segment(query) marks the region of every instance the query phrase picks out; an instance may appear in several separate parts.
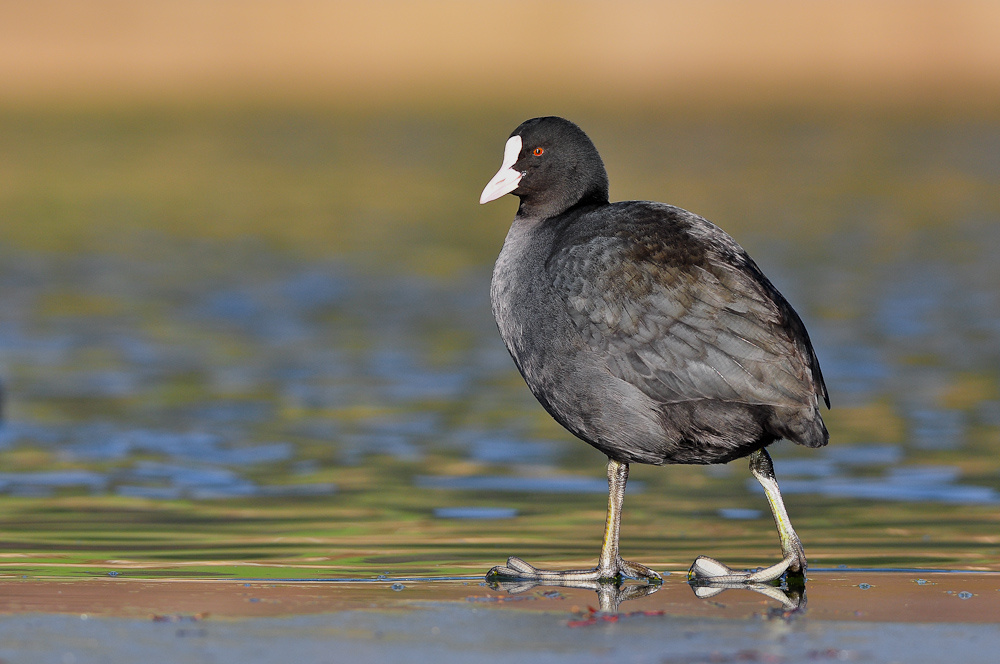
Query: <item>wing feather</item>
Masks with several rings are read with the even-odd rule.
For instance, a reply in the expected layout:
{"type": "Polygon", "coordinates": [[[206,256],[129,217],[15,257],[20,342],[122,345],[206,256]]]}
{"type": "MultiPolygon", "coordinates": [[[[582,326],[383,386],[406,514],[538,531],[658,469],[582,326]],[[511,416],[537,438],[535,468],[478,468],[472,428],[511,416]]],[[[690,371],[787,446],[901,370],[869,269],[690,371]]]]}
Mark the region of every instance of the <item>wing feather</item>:
{"type": "Polygon", "coordinates": [[[821,380],[813,374],[814,357],[806,339],[800,339],[796,331],[801,325],[793,311],[735,242],[715,243],[699,260],[696,251],[682,251],[668,243],[679,235],[657,233],[655,227],[647,232],[619,232],[613,237],[590,238],[559,248],[549,260],[549,274],[584,342],[605,356],[610,373],[632,384],[655,400],[665,404],[701,399],[714,399],[775,406],[802,406],[826,394],[821,380]]]}

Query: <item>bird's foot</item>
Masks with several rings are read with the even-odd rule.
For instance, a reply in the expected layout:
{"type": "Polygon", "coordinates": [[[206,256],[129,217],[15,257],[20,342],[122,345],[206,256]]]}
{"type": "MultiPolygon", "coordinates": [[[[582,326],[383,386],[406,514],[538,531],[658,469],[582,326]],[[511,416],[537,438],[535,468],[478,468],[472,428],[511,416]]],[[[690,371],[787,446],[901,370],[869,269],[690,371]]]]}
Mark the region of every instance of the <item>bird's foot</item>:
{"type": "Polygon", "coordinates": [[[625,560],[618,556],[617,561],[620,576],[645,581],[662,585],[663,579],[660,574],[641,564],[625,560]]]}
{"type": "Polygon", "coordinates": [[[493,567],[486,575],[487,581],[516,580],[547,582],[555,584],[586,581],[619,582],[622,577],[644,580],[648,582],[658,584],[662,583],[662,576],[654,571],[640,564],[617,558],[614,564],[605,568],[599,567],[589,570],[547,571],[538,569],[519,558],[511,556],[505,565],[493,567]]]}
{"type": "Polygon", "coordinates": [[[789,551],[781,561],[772,566],[750,571],[737,571],[714,559],[706,556],[699,556],[694,562],[688,572],[688,578],[689,582],[717,587],[736,587],[752,584],[760,584],[767,583],[779,578],[787,572],[793,575],[804,576],[806,566],[804,554],[799,549],[789,551]]]}

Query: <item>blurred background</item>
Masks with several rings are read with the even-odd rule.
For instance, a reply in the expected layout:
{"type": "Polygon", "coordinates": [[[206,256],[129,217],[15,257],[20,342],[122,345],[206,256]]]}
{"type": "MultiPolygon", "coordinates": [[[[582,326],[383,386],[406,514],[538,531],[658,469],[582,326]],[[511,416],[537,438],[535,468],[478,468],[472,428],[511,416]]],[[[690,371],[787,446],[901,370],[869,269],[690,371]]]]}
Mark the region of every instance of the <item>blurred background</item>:
{"type": "MultiPolygon", "coordinates": [[[[4,418],[0,433],[0,574],[248,576],[337,576],[479,574],[514,553],[541,564],[585,564],[598,554],[606,494],[603,456],[561,430],[531,398],[496,334],[488,303],[489,273],[516,207],[512,196],[480,208],[478,194],[497,168],[509,132],[525,118],[552,113],[574,119],[593,137],[609,169],[612,199],[651,198],[693,210],[727,229],[751,254],[806,320],[831,391],[830,446],[818,451],[775,445],[776,471],[813,566],[935,567],[1000,570],[1000,262],[1000,4],[927,1],[415,2],[45,0],[0,3],[0,355],[4,418]]],[[[741,461],[723,467],[634,468],[624,515],[623,551],[658,569],[682,571],[702,552],[747,567],[768,563],[779,552],[767,506],[741,461]]]]}

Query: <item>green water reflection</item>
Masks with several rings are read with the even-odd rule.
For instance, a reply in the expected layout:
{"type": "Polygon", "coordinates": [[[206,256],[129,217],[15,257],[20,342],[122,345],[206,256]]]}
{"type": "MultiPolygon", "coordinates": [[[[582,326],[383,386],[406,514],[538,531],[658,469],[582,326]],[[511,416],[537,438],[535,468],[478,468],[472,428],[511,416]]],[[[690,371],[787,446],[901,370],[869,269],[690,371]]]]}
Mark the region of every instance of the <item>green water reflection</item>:
{"type": "MultiPolygon", "coordinates": [[[[480,574],[512,553],[538,563],[588,565],[596,556],[604,518],[603,458],[561,431],[530,397],[496,336],[487,301],[489,272],[515,205],[476,206],[479,190],[498,165],[504,138],[524,113],[511,111],[404,114],[289,110],[0,113],[0,379],[4,381],[6,422],[0,430],[0,574],[287,577],[480,574]]],[[[667,111],[627,115],[584,109],[573,115],[594,137],[609,167],[613,198],[656,198],[698,211],[736,235],[809,324],[832,394],[831,447],[817,453],[780,444],[774,452],[792,518],[814,565],[1000,569],[1000,294],[1000,222],[1000,119],[849,114],[803,117],[788,113],[683,115],[667,111]]],[[[621,543],[629,559],[680,572],[700,553],[749,567],[772,562],[778,548],[763,497],[751,488],[744,463],[715,468],[634,468],[621,543]]]]}

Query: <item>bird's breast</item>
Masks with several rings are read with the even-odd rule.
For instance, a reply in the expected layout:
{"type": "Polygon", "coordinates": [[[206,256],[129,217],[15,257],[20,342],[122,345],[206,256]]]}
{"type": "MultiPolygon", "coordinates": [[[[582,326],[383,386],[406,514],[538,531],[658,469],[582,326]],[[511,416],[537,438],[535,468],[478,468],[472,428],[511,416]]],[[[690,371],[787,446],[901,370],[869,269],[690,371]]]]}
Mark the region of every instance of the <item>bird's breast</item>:
{"type": "Polygon", "coordinates": [[[573,326],[564,302],[558,297],[546,268],[546,261],[551,253],[552,239],[547,231],[535,224],[517,218],[511,228],[496,263],[491,286],[491,299],[494,316],[501,336],[519,369],[533,391],[537,392],[546,383],[565,373],[582,343],[579,333],[573,326]]]}
{"type": "Polygon", "coordinates": [[[545,323],[537,315],[540,282],[544,267],[544,258],[532,241],[532,229],[515,221],[508,234],[494,268],[491,286],[491,301],[493,312],[501,337],[520,368],[524,357],[530,352],[533,338],[532,330],[535,326],[545,323]]]}

